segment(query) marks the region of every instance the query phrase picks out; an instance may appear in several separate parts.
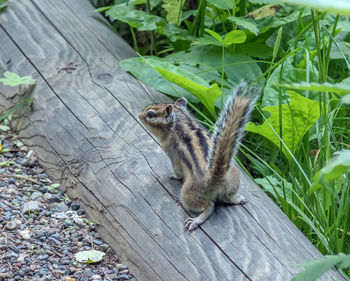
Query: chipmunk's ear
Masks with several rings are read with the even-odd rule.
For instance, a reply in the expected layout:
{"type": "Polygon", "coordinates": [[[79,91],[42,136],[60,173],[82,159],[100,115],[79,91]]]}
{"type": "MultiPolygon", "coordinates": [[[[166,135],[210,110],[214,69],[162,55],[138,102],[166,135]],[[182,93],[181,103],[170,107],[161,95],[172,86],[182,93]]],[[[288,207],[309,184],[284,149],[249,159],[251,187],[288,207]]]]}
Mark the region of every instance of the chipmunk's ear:
{"type": "Polygon", "coordinates": [[[175,103],[177,105],[181,107],[182,107],[186,108],[187,104],[187,102],[186,98],[182,97],[183,98],[179,98],[175,103]]]}
{"type": "Polygon", "coordinates": [[[172,114],[173,106],[170,104],[166,106],[165,111],[165,117],[166,117],[170,116],[171,112],[172,114]]]}

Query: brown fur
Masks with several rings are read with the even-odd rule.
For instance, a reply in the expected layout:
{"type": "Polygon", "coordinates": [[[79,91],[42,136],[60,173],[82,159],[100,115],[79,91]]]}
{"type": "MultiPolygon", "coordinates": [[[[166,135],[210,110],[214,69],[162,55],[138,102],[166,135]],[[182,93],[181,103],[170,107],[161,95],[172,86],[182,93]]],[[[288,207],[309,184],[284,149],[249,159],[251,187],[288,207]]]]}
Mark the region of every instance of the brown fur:
{"type": "Polygon", "coordinates": [[[209,168],[208,157],[208,150],[211,146],[209,134],[189,113],[186,108],[186,99],[180,99],[173,104],[157,104],[147,106],[139,115],[141,121],[160,141],[163,149],[169,157],[173,166],[175,179],[183,180],[181,195],[184,206],[188,211],[192,212],[201,213],[197,218],[189,218],[185,223],[185,227],[191,231],[206,220],[214,210],[214,203],[218,200],[226,203],[235,204],[244,202],[244,199],[236,194],[239,187],[239,174],[238,170],[235,166],[230,167],[232,158],[232,153],[231,148],[234,144],[237,131],[241,123],[242,115],[249,104],[249,100],[238,97],[233,109],[225,121],[225,129],[220,136],[216,144],[216,148],[213,155],[213,166],[209,168]],[[150,118],[146,117],[149,111],[153,111],[156,116],[150,118]],[[222,170],[228,171],[222,173],[222,170]]]}

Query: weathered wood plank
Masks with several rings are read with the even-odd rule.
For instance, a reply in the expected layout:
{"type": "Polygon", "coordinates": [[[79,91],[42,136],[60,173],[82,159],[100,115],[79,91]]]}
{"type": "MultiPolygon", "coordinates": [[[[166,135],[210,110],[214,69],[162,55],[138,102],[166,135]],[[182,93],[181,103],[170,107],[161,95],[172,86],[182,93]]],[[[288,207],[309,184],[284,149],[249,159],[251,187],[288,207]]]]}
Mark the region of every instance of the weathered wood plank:
{"type": "MultiPolygon", "coordinates": [[[[32,95],[36,98],[33,110],[29,115],[22,134],[27,144],[38,147],[37,154],[48,169],[48,173],[61,180],[69,195],[82,201],[88,213],[99,225],[101,233],[122,256],[139,280],[289,280],[298,270],[294,264],[320,256],[318,252],[263,192],[249,180],[244,179],[244,191],[250,203],[245,206],[218,207],[215,213],[201,229],[191,234],[184,232],[183,222],[186,217],[184,210],[176,203],[179,196],[179,184],[168,179],[171,172],[169,161],[151,136],[142,128],[137,119],[137,112],[148,103],[164,100],[164,96],[148,89],[120,69],[119,60],[133,52],[103,24],[91,17],[92,6],[86,1],[25,1],[19,3],[12,1],[6,13],[0,15],[0,47],[0,62],[4,64],[10,59],[12,63],[6,67],[23,75],[34,74],[39,82],[32,95]],[[71,62],[75,69],[71,74],[64,69],[71,62]]],[[[323,280],[341,280],[338,272],[330,272],[323,280]]]]}

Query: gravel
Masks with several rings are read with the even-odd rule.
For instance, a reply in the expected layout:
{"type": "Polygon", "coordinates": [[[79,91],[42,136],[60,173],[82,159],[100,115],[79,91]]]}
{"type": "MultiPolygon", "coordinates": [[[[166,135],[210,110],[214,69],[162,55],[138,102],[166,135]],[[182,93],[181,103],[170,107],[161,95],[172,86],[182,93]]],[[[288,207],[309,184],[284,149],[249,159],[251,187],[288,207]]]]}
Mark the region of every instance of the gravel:
{"type": "Polygon", "coordinates": [[[98,233],[93,222],[86,217],[85,212],[79,202],[72,202],[57,186],[48,176],[39,164],[33,151],[24,146],[18,146],[17,140],[13,134],[0,132],[0,143],[3,147],[0,156],[0,280],[36,280],[40,281],[49,280],[81,281],[96,280],[127,280],[136,281],[129,271],[127,266],[121,263],[117,256],[109,246],[98,233]],[[80,251],[92,249],[102,251],[106,254],[100,263],[94,264],[81,264],[75,260],[74,255],[80,251]]]}

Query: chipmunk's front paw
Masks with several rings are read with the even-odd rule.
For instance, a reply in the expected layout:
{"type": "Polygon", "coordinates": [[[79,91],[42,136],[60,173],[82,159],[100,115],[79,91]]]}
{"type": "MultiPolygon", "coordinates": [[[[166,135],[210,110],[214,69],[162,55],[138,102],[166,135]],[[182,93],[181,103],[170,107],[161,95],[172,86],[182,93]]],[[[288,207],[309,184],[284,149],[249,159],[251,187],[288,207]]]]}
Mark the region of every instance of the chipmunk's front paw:
{"type": "Polygon", "coordinates": [[[198,223],[195,219],[192,218],[188,218],[185,222],[185,229],[189,231],[193,231],[194,229],[198,228],[199,224],[198,223]]]}

